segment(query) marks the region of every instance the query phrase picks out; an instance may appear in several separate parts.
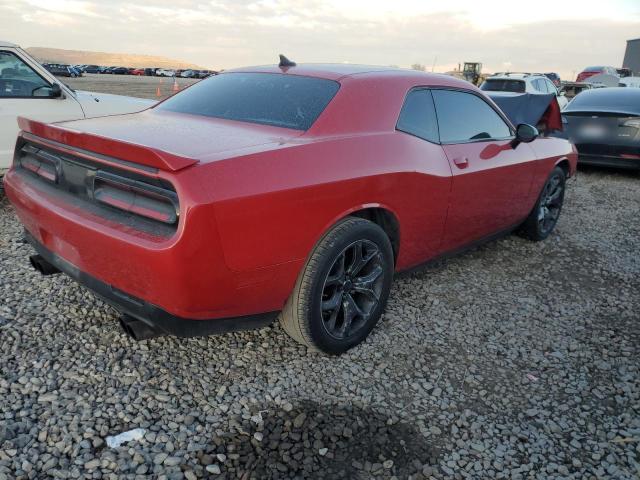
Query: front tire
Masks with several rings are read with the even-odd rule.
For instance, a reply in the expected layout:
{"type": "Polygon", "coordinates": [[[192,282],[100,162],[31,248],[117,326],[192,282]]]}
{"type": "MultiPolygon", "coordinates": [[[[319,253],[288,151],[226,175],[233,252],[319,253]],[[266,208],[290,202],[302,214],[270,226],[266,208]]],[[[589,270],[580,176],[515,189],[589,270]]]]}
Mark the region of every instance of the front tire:
{"type": "Polygon", "coordinates": [[[329,354],[340,354],[360,343],[366,338],[381,317],[388,299],[394,268],[393,250],[388,236],[377,224],[360,218],[350,217],[339,222],[318,242],[300,274],[293,291],[280,316],[280,322],[285,331],[295,340],[313,349],[329,354]]]}
{"type": "Polygon", "coordinates": [[[540,241],[546,239],[553,231],[558,221],[563,204],[566,184],[566,173],[562,168],[556,166],[552,171],[544,186],[536,203],[533,209],[519,230],[520,235],[533,241],[540,241]]]}

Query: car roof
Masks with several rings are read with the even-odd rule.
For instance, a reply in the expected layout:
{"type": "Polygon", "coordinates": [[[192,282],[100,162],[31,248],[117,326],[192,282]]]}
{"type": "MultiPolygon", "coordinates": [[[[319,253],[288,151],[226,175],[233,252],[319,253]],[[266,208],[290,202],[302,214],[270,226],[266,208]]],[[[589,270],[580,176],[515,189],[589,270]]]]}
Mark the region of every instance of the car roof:
{"type": "Polygon", "coordinates": [[[397,67],[351,64],[337,64],[310,63],[306,64],[301,64],[291,67],[280,67],[277,65],[268,65],[249,67],[245,67],[227,70],[220,73],[272,73],[296,75],[323,78],[336,81],[348,77],[361,74],[366,74],[371,75],[382,74],[386,75],[391,74],[406,78],[410,77],[415,78],[416,76],[427,77],[435,80],[442,77],[453,78],[438,74],[427,73],[413,70],[403,69],[397,67]]]}
{"type": "Polygon", "coordinates": [[[507,79],[516,80],[524,80],[529,78],[544,77],[546,78],[546,75],[542,74],[534,73],[507,72],[506,72],[504,73],[498,73],[490,76],[485,80],[496,80],[494,79],[503,80],[509,80],[507,79]]]}
{"type": "Polygon", "coordinates": [[[11,47],[16,48],[19,46],[17,45],[7,41],[0,40],[0,47],[11,47]]]}

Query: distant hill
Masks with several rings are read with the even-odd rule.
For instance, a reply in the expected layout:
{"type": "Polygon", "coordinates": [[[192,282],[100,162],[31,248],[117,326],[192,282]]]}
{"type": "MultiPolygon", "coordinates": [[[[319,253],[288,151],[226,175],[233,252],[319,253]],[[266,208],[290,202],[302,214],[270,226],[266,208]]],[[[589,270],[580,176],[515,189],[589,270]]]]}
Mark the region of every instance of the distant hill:
{"type": "Polygon", "coordinates": [[[41,62],[72,64],[83,65],[119,66],[140,68],[151,67],[179,69],[206,69],[204,67],[182,61],[159,56],[85,51],[72,50],[38,47],[31,47],[26,49],[31,55],[41,62]]]}

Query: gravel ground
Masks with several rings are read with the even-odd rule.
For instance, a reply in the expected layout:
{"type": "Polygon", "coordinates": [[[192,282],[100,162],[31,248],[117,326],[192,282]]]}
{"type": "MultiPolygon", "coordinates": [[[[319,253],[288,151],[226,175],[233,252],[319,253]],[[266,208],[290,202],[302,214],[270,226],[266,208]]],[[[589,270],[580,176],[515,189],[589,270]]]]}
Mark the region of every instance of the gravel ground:
{"type": "Polygon", "coordinates": [[[114,311],[65,276],[41,277],[27,265],[31,249],[19,241],[21,230],[6,200],[0,210],[0,298],[0,479],[29,478],[279,478],[517,478],[632,479],[640,476],[640,279],[640,175],[587,169],[571,184],[557,232],[544,243],[532,243],[512,236],[396,280],[384,319],[365,343],[338,359],[312,354],[289,339],[277,325],[256,331],[197,339],[160,338],[137,344],[120,333],[114,311]],[[145,428],[145,437],[114,449],[106,446],[106,437],[135,428],[145,428]]]}

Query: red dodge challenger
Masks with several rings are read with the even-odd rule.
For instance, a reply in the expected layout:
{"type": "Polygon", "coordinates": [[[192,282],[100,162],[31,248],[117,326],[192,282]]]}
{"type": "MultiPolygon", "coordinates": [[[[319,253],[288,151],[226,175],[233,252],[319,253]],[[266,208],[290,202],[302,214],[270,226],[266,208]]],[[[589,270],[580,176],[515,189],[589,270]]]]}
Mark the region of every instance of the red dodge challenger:
{"type": "Polygon", "coordinates": [[[164,333],[186,337],[262,326],[279,316],[286,333],[307,346],[334,355],[363,342],[383,313],[394,274],[516,229],[532,240],[543,240],[553,231],[561,211],[566,179],[576,172],[576,152],[568,140],[539,137],[534,126],[513,124],[477,87],[456,78],[392,68],[345,65],[282,65],[231,70],[198,83],[144,112],[51,124],[22,119],[13,165],[5,180],[5,189],[36,252],[30,261],[42,274],[64,272],[122,311],[122,326],[135,338],[141,339],[164,333]]]}

